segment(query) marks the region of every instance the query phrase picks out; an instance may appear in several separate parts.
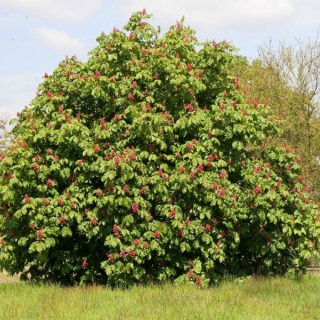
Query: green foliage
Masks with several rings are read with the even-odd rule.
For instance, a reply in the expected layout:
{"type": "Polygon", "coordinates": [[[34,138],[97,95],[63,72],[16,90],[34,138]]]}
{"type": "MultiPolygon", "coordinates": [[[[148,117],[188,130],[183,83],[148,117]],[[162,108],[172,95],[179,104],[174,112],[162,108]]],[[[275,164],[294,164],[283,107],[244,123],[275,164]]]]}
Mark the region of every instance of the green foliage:
{"type": "Polygon", "coordinates": [[[278,122],[271,117],[269,108],[261,104],[247,104],[237,80],[228,73],[234,59],[233,48],[227,43],[198,43],[194,31],[179,22],[162,36],[147,21],[150,15],[134,13],[122,32],[116,29],[108,35],[102,34],[87,63],[82,63],[74,57],[63,60],[51,76],[46,75],[30,108],[23,110],[13,130],[17,141],[1,156],[0,171],[3,178],[0,183],[2,213],[0,217],[1,245],[0,265],[11,273],[21,272],[33,280],[48,280],[65,284],[107,283],[111,285],[129,285],[136,282],[162,281],[191,282],[201,286],[216,282],[226,273],[244,276],[252,274],[277,274],[292,271],[304,271],[311,254],[317,251],[320,224],[317,211],[310,202],[302,184],[297,157],[283,147],[263,148],[265,138],[278,132],[278,122]]]}

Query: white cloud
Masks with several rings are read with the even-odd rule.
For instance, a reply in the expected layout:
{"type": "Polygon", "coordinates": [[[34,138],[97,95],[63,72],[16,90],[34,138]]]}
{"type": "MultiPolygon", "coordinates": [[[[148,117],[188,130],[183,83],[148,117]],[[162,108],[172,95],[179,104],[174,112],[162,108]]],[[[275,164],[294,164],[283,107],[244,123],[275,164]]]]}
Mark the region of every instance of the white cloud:
{"type": "Polygon", "coordinates": [[[2,6],[4,8],[23,12],[26,14],[35,14],[42,17],[60,21],[78,22],[90,16],[95,12],[102,8],[103,1],[101,0],[33,0],[0,0],[0,7],[2,6]]]}
{"type": "Polygon", "coordinates": [[[10,74],[0,75],[0,118],[7,115],[11,118],[15,118],[17,112],[21,111],[25,107],[23,106],[29,105],[30,101],[36,96],[36,90],[42,79],[41,79],[43,75],[36,73],[31,73],[29,74],[10,74]]]}
{"type": "Polygon", "coordinates": [[[77,39],[70,36],[65,32],[61,32],[56,30],[52,28],[42,27],[33,29],[29,34],[38,41],[54,50],[59,53],[72,55],[76,54],[80,54],[84,52],[85,48],[83,43],[77,39]]]}
{"type": "Polygon", "coordinates": [[[166,0],[158,1],[136,0],[130,0],[118,8],[120,12],[127,16],[136,11],[141,10],[145,7],[147,11],[153,13],[157,23],[164,26],[172,25],[184,15],[187,23],[193,28],[201,27],[212,28],[215,33],[218,30],[224,30],[230,27],[247,28],[252,32],[256,28],[262,29],[266,25],[270,30],[272,26],[276,31],[279,25],[288,24],[293,25],[301,21],[301,16],[306,16],[306,10],[308,10],[309,19],[318,18],[318,11],[314,9],[309,11],[310,7],[319,7],[319,0],[313,0],[247,0],[200,0],[196,1],[192,0],[166,0]]]}

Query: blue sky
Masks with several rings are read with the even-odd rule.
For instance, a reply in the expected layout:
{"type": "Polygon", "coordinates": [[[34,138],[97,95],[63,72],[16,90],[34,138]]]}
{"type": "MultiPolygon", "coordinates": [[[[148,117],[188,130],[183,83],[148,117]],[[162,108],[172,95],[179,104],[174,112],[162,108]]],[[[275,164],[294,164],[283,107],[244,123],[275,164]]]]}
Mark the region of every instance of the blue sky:
{"type": "Polygon", "coordinates": [[[165,0],[25,0],[0,0],[0,116],[6,115],[12,118],[35,96],[37,86],[41,81],[45,72],[50,74],[65,56],[77,55],[81,60],[85,61],[89,51],[95,47],[95,38],[103,31],[108,34],[115,27],[121,28],[126,23],[132,12],[139,11],[146,7],[147,13],[153,13],[154,17],[151,22],[156,26],[160,25],[163,32],[183,16],[185,16],[185,23],[197,31],[198,40],[228,40],[240,49],[240,54],[253,58],[257,57],[257,48],[271,38],[276,46],[279,41],[284,41],[288,44],[295,44],[295,37],[304,41],[309,38],[314,39],[320,26],[320,0],[165,0]]]}

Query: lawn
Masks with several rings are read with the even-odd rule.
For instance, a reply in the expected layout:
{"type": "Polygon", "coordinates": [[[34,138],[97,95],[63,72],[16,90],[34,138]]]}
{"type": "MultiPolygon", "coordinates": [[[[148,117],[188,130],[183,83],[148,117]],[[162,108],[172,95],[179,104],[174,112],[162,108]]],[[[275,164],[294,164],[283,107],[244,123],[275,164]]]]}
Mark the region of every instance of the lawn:
{"type": "Polygon", "coordinates": [[[208,289],[201,289],[192,285],[188,285],[176,287],[169,284],[162,286],[136,287],[126,290],[117,289],[113,290],[101,287],[84,287],[62,288],[56,286],[42,285],[32,285],[15,281],[1,281],[0,286],[0,319],[84,319],[88,320],[99,319],[195,319],[289,319],[320,319],[320,277],[315,275],[307,275],[298,280],[286,278],[254,279],[241,283],[229,280],[216,287],[208,289]]]}

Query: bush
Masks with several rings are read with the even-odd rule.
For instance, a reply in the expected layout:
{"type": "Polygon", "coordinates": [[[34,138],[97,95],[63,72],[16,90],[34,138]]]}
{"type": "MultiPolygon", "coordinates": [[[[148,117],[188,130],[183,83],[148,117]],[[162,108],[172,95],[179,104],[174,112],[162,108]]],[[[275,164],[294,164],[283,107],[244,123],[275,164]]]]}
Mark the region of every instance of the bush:
{"type": "Polygon", "coordinates": [[[320,227],[318,211],[309,200],[300,175],[299,158],[284,146],[265,148],[265,137],[279,133],[278,120],[271,117],[269,108],[263,104],[245,102],[245,92],[238,80],[228,73],[234,58],[234,48],[226,42],[198,43],[193,30],[179,22],[162,36],[147,22],[151,15],[134,13],[122,32],[116,29],[108,35],[97,37],[98,45],[91,53],[87,63],[82,63],[75,57],[64,59],[50,77],[46,73],[30,108],[21,111],[14,129],[15,141],[0,159],[2,213],[0,217],[1,267],[12,273],[22,272],[32,280],[47,280],[64,284],[78,283],[82,284],[99,283],[114,285],[154,281],[192,282],[201,286],[218,281],[225,273],[241,276],[252,274],[280,274],[290,271],[304,271],[311,254],[316,254],[320,227]]]}

